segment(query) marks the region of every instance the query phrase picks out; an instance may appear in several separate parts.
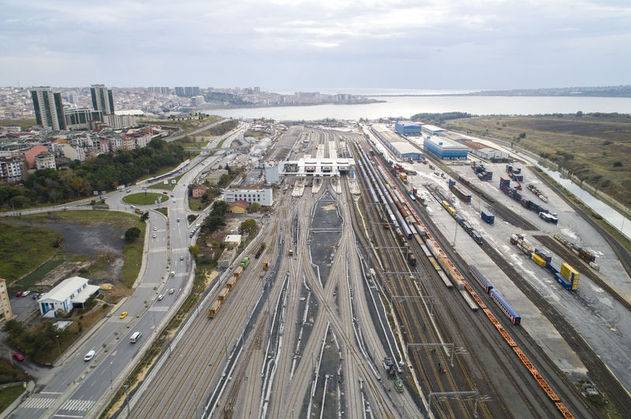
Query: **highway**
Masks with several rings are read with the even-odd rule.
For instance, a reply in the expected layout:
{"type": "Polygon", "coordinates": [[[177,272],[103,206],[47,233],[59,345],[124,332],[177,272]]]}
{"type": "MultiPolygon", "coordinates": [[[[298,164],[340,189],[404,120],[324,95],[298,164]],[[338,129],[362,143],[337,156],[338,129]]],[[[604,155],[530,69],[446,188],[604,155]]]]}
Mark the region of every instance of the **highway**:
{"type": "MultiPolygon", "coordinates": [[[[192,242],[187,217],[189,213],[187,192],[189,184],[207,167],[220,158],[203,153],[193,159],[172,176],[182,174],[165,205],[168,209],[168,218],[161,213],[146,207],[149,211],[145,250],[145,259],[132,295],[128,297],[84,338],[78,347],[50,372],[48,382],[37,385],[36,390],[10,416],[17,418],[50,417],[82,417],[95,414],[104,407],[103,403],[130,371],[140,356],[185,297],[192,282],[193,262],[187,249],[192,242]],[[128,337],[136,331],[140,331],[143,335],[139,342],[131,344],[128,337]],[[98,353],[90,362],[83,362],[84,355],[92,349],[98,353]],[[124,320],[119,319],[119,314],[125,310],[129,314],[124,320]],[[156,299],[159,294],[165,295],[161,302],[156,299]]],[[[132,212],[134,208],[122,202],[122,197],[128,194],[127,190],[117,190],[103,196],[110,210],[132,212]]],[[[84,200],[64,205],[23,211],[22,214],[78,209],[85,210],[91,209],[84,200]]],[[[129,187],[131,193],[143,191],[147,183],[141,183],[129,187]]],[[[233,136],[241,135],[245,127],[242,125],[228,135],[233,136]]],[[[209,144],[205,151],[213,148],[214,144],[209,144]]],[[[205,212],[195,222],[201,222],[205,212]]]]}

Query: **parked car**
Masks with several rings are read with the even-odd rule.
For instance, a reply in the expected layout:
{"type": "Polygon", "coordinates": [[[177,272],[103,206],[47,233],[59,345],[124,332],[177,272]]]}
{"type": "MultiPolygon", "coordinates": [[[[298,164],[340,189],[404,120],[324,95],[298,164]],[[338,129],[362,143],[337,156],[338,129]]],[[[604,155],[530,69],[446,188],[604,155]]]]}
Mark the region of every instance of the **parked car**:
{"type": "Polygon", "coordinates": [[[120,320],[124,319],[128,316],[128,312],[126,311],[124,311],[120,313],[119,318],[120,320]]]}
{"type": "Polygon", "coordinates": [[[38,293],[33,293],[32,295],[32,299],[35,300],[37,300],[38,299],[40,294],[38,293]]]}
{"type": "Polygon", "coordinates": [[[13,359],[18,362],[22,362],[25,360],[25,356],[19,352],[15,351],[17,352],[13,352],[12,355],[13,359]]]}
{"type": "Polygon", "coordinates": [[[164,296],[163,294],[159,294],[157,298],[158,301],[162,301],[164,297],[164,296]]]}
{"type": "Polygon", "coordinates": [[[90,350],[89,353],[88,351],[84,357],[84,361],[87,362],[93,359],[96,353],[96,351],[94,350],[90,350]]]}
{"type": "Polygon", "coordinates": [[[28,296],[31,292],[30,290],[27,290],[21,293],[23,294],[20,296],[24,297],[28,296]]]}
{"type": "Polygon", "coordinates": [[[170,294],[174,294],[174,289],[172,288],[168,290],[169,295],[170,294]]]}
{"type": "Polygon", "coordinates": [[[22,297],[23,292],[21,291],[17,291],[16,293],[16,297],[18,298],[22,297]]]}

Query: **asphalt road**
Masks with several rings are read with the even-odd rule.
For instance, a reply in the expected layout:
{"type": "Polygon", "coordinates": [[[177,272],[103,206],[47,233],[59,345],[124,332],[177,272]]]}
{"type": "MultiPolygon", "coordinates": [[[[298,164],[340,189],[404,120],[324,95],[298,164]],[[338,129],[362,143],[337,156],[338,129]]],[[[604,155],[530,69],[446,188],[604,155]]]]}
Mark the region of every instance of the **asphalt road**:
{"type": "MultiPolygon", "coordinates": [[[[125,300],[107,319],[93,329],[76,350],[51,370],[48,381],[37,386],[36,391],[25,400],[10,416],[17,418],[50,417],[82,417],[97,414],[97,402],[116,388],[117,381],[129,372],[143,346],[150,343],[156,330],[179,298],[182,298],[193,267],[188,248],[192,241],[187,219],[189,213],[187,192],[189,184],[207,167],[219,159],[203,152],[171,176],[183,175],[165,203],[168,210],[168,218],[156,211],[149,211],[150,216],[147,225],[149,232],[145,248],[146,263],[132,295],[125,300]],[[129,338],[136,330],[142,333],[141,339],[135,344],[130,343],[129,338]],[[89,350],[96,350],[96,356],[88,363],[82,359],[89,350]],[[129,312],[125,319],[120,319],[119,314],[125,311],[129,312]],[[159,294],[165,297],[160,301],[156,300],[159,294]]],[[[144,186],[131,186],[125,190],[108,193],[104,197],[111,210],[133,212],[133,207],[122,202],[122,196],[144,190],[144,186]]],[[[92,209],[85,205],[90,200],[83,200],[63,205],[22,211],[23,215],[57,210],[92,209]]],[[[239,135],[245,130],[243,126],[229,135],[239,135]]],[[[149,209],[155,206],[149,206],[142,209],[149,209]]]]}

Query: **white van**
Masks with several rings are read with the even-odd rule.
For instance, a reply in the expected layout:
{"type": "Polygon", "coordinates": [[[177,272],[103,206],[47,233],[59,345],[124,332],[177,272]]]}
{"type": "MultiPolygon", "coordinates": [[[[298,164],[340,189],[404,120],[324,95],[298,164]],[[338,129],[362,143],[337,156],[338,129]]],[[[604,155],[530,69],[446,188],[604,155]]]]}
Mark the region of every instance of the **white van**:
{"type": "Polygon", "coordinates": [[[142,335],[142,333],[138,331],[135,331],[130,337],[130,343],[134,344],[135,343],[139,340],[142,335]]]}

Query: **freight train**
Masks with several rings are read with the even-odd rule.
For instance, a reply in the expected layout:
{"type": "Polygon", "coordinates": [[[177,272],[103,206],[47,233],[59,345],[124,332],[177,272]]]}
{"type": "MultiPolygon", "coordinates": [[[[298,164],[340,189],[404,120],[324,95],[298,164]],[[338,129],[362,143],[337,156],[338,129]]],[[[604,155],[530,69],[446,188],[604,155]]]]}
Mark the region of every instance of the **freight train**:
{"type": "Polygon", "coordinates": [[[547,251],[533,246],[526,240],[522,234],[513,234],[510,239],[510,243],[517,246],[525,254],[531,258],[536,264],[550,272],[558,283],[565,289],[570,290],[575,290],[578,288],[580,276],[579,272],[566,262],[564,262],[559,266],[553,261],[551,255],[547,251]]]}
{"type": "Polygon", "coordinates": [[[521,204],[525,208],[538,214],[540,218],[549,223],[556,224],[558,223],[558,215],[549,211],[549,210],[540,206],[536,203],[532,201],[522,197],[521,193],[516,189],[510,186],[510,180],[505,178],[500,178],[499,188],[503,193],[521,204]]]}

